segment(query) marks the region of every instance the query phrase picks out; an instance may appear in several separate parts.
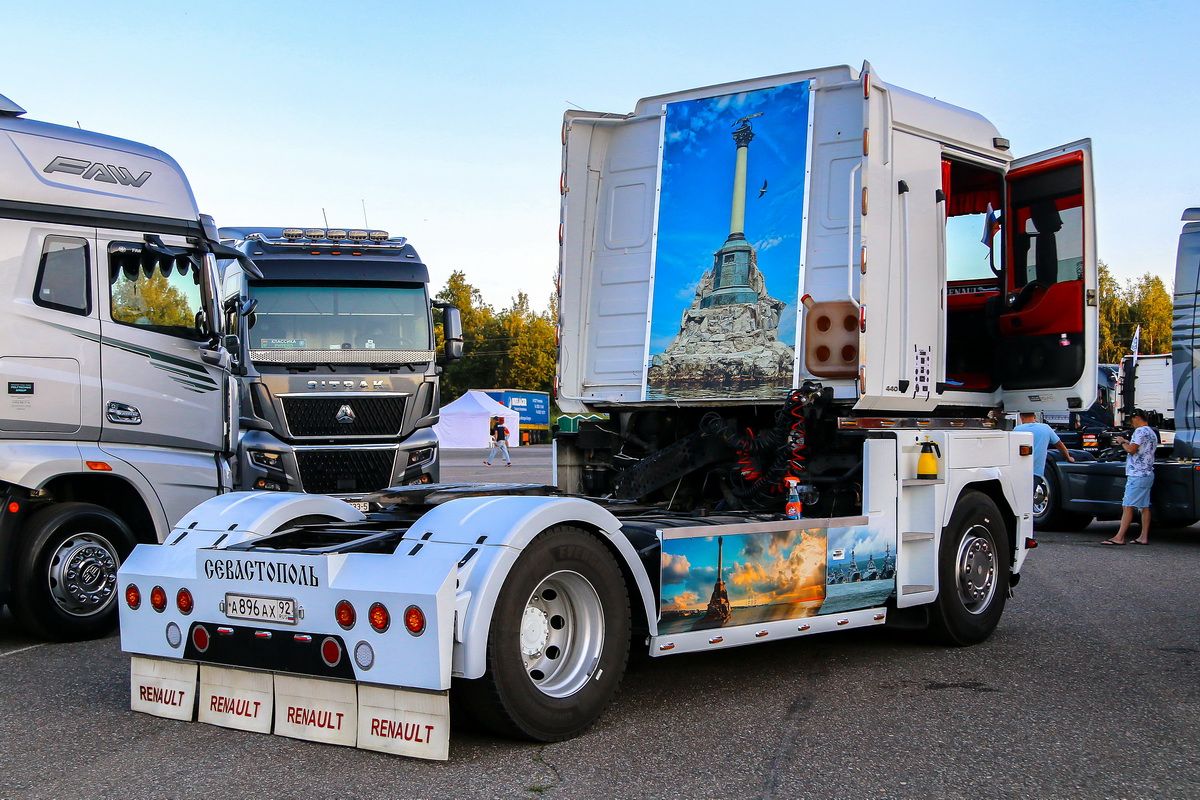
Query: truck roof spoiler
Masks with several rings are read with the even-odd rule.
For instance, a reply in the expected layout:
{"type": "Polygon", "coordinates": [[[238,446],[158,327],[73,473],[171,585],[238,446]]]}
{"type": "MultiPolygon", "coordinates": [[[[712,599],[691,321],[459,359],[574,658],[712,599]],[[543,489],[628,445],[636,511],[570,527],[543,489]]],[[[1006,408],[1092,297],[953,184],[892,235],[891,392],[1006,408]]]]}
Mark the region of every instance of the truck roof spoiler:
{"type": "Polygon", "coordinates": [[[1184,211],[1182,217],[1182,221],[1193,221],[1200,220],[1200,208],[1189,208],[1184,211]]]}
{"type": "Polygon", "coordinates": [[[26,113],[25,109],[14,103],[4,95],[0,95],[0,115],[20,116],[26,113]]]}

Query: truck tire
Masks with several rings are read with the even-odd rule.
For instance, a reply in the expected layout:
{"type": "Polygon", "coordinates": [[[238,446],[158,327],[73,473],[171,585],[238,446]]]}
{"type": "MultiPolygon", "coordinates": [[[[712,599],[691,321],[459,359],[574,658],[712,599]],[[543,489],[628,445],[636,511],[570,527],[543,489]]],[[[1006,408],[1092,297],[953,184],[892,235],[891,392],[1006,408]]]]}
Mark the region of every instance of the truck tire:
{"type": "Polygon", "coordinates": [[[456,684],[457,704],[486,727],[502,735],[545,742],[561,741],[579,735],[598,720],[615,695],[628,658],[630,631],[629,599],[622,573],[612,554],[595,536],[576,528],[558,525],[538,535],[521,554],[504,582],[493,614],[487,646],[487,671],[482,678],[456,684]]]}
{"type": "Polygon", "coordinates": [[[1041,531],[1081,531],[1093,521],[1092,515],[1066,511],[1061,508],[1062,497],[1059,479],[1053,468],[1049,466],[1043,477],[1035,476],[1033,511],[1033,524],[1035,529],[1041,531]]]}
{"type": "Polygon", "coordinates": [[[939,597],[929,606],[930,618],[927,638],[937,643],[953,646],[965,646],[982,642],[990,636],[999,622],[1008,595],[1011,560],[1007,531],[1000,512],[991,498],[981,492],[967,491],[959,498],[948,524],[942,532],[938,561],[939,597]]]}
{"type": "Polygon", "coordinates": [[[23,542],[16,560],[10,609],[18,623],[35,637],[59,641],[76,641],[101,637],[116,626],[118,597],[117,570],[137,542],[128,525],[112,511],[97,505],[78,502],[63,502],[40,509],[31,516],[24,527],[23,542]]]}

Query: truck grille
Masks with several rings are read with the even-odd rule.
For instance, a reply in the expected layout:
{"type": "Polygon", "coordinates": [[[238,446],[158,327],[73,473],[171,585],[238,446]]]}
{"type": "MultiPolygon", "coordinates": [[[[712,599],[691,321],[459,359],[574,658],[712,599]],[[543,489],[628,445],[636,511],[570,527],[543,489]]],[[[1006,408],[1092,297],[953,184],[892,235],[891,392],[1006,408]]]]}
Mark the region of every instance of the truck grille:
{"type": "Polygon", "coordinates": [[[397,436],[402,432],[406,395],[388,395],[349,394],[334,396],[308,396],[280,395],[289,432],[295,437],[334,437],[397,436]]]}
{"type": "Polygon", "coordinates": [[[381,449],[343,449],[317,450],[297,449],[296,455],[304,491],[308,493],[329,494],[364,493],[388,488],[391,483],[397,448],[381,449]]]}

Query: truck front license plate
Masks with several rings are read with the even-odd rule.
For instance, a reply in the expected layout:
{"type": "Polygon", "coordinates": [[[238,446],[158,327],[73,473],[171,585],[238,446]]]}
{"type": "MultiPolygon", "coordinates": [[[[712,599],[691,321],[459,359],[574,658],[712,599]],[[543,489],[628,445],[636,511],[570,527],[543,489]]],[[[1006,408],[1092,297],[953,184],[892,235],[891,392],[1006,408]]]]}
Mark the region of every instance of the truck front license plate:
{"type": "Polygon", "coordinates": [[[296,624],[296,600],[287,598],[278,598],[226,593],[224,612],[227,617],[233,619],[241,619],[288,624],[296,624]]]}
{"type": "Polygon", "coordinates": [[[359,511],[366,513],[370,511],[370,503],[365,501],[345,501],[352,507],[359,511]]]}

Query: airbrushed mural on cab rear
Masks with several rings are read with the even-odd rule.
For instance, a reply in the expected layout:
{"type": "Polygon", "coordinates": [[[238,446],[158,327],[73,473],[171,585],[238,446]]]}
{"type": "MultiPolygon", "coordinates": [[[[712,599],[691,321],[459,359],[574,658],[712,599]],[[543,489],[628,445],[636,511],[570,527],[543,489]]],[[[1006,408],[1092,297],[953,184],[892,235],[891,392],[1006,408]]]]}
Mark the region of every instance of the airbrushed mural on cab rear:
{"type": "Polygon", "coordinates": [[[840,527],[815,527],[773,532],[663,540],[659,634],[665,634],[807,617],[882,605],[895,589],[895,540],[884,532],[859,525],[840,527]]]}

